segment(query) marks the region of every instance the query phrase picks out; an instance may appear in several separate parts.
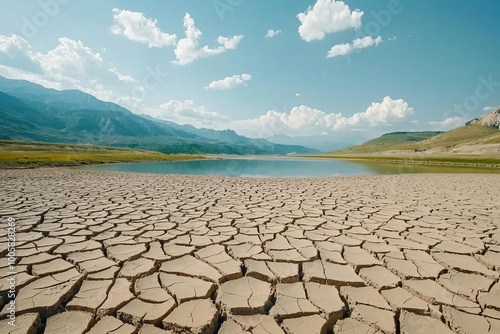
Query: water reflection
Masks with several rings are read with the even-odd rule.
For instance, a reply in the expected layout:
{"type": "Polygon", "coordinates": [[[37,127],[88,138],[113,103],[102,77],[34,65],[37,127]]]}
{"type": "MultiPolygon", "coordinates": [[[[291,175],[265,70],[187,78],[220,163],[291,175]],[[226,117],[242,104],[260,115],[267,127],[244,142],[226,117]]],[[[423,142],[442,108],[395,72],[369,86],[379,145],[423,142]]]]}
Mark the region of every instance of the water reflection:
{"type": "Polygon", "coordinates": [[[85,168],[94,170],[170,174],[184,174],[230,176],[259,177],[321,177],[378,174],[427,173],[500,173],[500,169],[469,168],[441,166],[427,166],[404,164],[385,164],[369,162],[339,160],[333,159],[284,158],[232,158],[218,160],[214,159],[204,160],[147,163],[117,164],[90,166],[85,168]]]}

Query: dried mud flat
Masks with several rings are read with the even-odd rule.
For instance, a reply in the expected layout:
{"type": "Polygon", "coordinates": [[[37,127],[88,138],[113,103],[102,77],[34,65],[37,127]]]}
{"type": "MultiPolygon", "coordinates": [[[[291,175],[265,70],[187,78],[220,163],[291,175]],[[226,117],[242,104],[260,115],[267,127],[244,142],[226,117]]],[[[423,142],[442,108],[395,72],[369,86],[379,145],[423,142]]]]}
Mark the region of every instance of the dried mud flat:
{"type": "Polygon", "coordinates": [[[142,333],[251,333],[255,334],[336,333],[500,333],[500,177],[496,175],[416,175],[372,176],[320,179],[257,179],[94,172],[62,169],[0,171],[0,211],[2,227],[0,245],[0,333],[142,333]],[[15,217],[17,225],[17,269],[16,328],[8,325],[7,217],[15,217]]]}

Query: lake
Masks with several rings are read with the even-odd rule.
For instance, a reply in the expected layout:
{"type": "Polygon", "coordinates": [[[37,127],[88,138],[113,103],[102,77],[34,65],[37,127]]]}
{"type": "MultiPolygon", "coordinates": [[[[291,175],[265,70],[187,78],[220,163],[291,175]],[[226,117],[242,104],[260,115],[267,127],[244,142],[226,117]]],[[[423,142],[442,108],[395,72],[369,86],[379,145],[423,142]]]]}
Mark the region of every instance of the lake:
{"type": "Polygon", "coordinates": [[[88,169],[102,171],[137,172],[141,173],[184,174],[243,177],[319,177],[385,174],[420,173],[457,173],[486,173],[499,172],[499,170],[476,168],[430,166],[421,166],[405,164],[387,164],[345,161],[345,160],[330,159],[284,158],[234,158],[181,161],[146,163],[131,163],[100,165],[84,167],[88,169]]]}

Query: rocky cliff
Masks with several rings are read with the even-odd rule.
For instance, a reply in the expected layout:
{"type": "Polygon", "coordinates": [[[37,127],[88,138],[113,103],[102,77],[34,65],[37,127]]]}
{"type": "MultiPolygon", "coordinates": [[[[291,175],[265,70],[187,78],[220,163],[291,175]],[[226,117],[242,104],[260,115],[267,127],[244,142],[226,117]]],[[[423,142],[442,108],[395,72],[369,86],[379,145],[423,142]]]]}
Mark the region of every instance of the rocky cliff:
{"type": "Polygon", "coordinates": [[[488,112],[478,119],[473,120],[470,124],[474,124],[486,126],[493,128],[500,129],[500,106],[495,108],[492,111],[488,112]]]}

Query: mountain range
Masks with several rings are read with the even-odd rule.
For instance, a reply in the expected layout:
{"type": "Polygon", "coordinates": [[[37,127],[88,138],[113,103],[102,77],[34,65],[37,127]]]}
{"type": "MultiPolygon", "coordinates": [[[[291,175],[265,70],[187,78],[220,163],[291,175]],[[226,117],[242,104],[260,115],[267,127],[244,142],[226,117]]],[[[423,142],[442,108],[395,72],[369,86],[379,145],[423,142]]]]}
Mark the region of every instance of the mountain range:
{"type": "Polygon", "coordinates": [[[302,136],[290,136],[282,134],[272,136],[267,138],[271,142],[279,144],[287,144],[302,145],[317,149],[323,152],[327,152],[341,149],[349,147],[355,144],[361,144],[364,140],[368,140],[369,137],[365,137],[361,134],[357,133],[350,133],[346,131],[341,133],[337,132],[333,134],[302,136]]]}
{"type": "Polygon", "coordinates": [[[95,145],[149,149],[165,153],[248,154],[315,154],[321,151],[299,145],[277,144],[265,139],[255,139],[242,136],[231,130],[199,129],[189,125],[181,125],[143,115],[138,115],[116,104],[99,100],[93,96],[77,90],[59,90],[49,89],[29,81],[8,79],[0,76],[0,140],[14,140],[70,143],[81,143],[95,145]]]}

